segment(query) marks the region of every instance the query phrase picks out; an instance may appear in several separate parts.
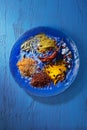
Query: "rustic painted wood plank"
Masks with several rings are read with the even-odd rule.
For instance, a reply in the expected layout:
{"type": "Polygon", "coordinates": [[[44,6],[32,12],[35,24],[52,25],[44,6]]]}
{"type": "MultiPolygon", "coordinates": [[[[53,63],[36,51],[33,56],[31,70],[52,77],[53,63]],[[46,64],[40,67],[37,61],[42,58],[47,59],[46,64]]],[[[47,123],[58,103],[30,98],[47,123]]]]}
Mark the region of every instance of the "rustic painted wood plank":
{"type": "Polygon", "coordinates": [[[1,94],[0,103],[0,130],[20,130],[18,129],[25,130],[67,130],[67,129],[74,130],[87,130],[87,87],[86,83],[87,79],[87,69],[86,71],[87,61],[84,59],[87,59],[87,42],[86,44],[87,38],[86,34],[87,32],[87,1],[85,0],[43,0],[17,0],[13,1],[9,0],[0,1],[0,55],[0,89],[0,96],[1,94]],[[69,35],[75,40],[79,50],[81,63],[80,70],[78,76],[76,80],[67,91],[62,94],[55,97],[50,98],[46,98],[32,97],[24,92],[17,84],[12,77],[9,68],[9,58],[12,47],[15,42],[20,35],[24,32],[31,28],[35,27],[38,26],[50,26],[55,28],[60,29],[65,32],[69,35]]]}

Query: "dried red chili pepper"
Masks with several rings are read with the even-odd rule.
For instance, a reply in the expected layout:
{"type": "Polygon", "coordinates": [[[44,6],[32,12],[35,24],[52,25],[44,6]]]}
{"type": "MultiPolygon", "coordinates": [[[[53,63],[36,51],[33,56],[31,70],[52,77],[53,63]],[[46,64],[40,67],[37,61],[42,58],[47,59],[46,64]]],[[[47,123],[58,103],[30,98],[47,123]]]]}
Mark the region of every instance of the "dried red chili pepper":
{"type": "Polygon", "coordinates": [[[38,57],[42,62],[50,62],[51,61],[56,57],[59,50],[59,48],[56,48],[58,49],[54,51],[52,55],[45,57],[44,58],[38,57]]]}

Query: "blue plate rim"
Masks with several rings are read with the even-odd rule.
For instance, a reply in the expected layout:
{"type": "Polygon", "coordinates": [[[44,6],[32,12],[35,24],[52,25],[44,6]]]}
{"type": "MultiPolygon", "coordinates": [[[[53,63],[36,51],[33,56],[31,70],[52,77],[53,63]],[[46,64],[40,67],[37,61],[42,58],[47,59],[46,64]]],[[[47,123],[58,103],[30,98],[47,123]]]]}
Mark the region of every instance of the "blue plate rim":
{"type": "MultiPolygon", "coordinates": [[[[40,26],[41,27],[36,27],[29,30],[22,34],[18,39],[13,46],[11,50],[9,61],[9,65],[11,73],[14,79],[18,84],[18,85],[26,91],[31,95],[33,95],[43,97],[47,97],[57,95],[63,92],[68,88],[69,88],[76,78],[79,70],[80,62],[80,57],[79,60],[79,64],[77,70],[78,68],[76,75],[75,76],[68,86],[64,88],[59,91],[57,91],[51,94],[52,93],[42,93],[44,92],[41,93],[31,92],[28,90],[27,89],[27,88],[22,87],[22,86],[15,78],[12,70],[10,60],[11,62],[11,56],[13,49],[19,41],[21,39],[28,33],[32,32],[34,30],[43,29],[41,30],[46,29],[50,30],[48,29],[50,29],[56,32],[60,32],[62,34],[66,37],[70,39],[73,43],[75,46],[77,50],[78,56],[79,58],[79,53],[77,47],[75,43],[71,38],[72,37],[67,36],[64,32],[56,29],[54,29],[50,27],[46,27],[40,26]]],[[[35,89],[34,87],[33,89],[35,89]]]]}

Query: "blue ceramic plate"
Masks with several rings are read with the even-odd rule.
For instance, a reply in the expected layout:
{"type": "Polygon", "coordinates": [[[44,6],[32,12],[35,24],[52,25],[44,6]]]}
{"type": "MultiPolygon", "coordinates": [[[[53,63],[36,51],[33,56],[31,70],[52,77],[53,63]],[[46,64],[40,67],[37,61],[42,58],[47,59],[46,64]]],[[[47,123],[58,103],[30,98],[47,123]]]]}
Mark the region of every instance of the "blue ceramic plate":
{"type": "Polygon", "coordinates": [[[51,96],[59,94],[67,89],[75,79],[77,75],[79,67],[79,56],[77,48],[74,42],[67,36],[62,32],[51,28],[45,27],[38,27],[33,29],[32,29],[23,34],[17,41],[14,45],[11,52],[9,61],[10,65],[10,69],[13,76],[15,80],[19,85],[20,86],[26,90],[26,92],[30,92],[29,93],[34,95],[46,97],[47,96],[51,96]],[[36,35],[42,33],[43,33],[53,38],[56,38],[58,43],[59,42],[62,40],[66,43],[71,52],[73,57],[72,58],[72,66],[70,70],[68,72],[64,81],[60,82],[59,82],[54,86],[52,83],[50,87],[38,88],[33,87],[30,85],[28,80],[27,79],[27,78],[22,77],[18,70],[17,65],[16,65],[19,59],[20,55],[20,46],[31,37],[35,36],[36,35]]]}

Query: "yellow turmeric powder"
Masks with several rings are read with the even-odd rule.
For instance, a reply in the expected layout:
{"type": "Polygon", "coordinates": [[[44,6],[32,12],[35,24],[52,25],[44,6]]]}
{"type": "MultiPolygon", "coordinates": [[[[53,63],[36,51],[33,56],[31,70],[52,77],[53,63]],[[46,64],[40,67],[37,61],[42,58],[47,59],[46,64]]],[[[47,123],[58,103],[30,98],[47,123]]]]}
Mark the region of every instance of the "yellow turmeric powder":
{"type": "Polygon", "coordinates": [[[65,76],[65,73],[67,69],[64,63],[63,62],[59,62],[59,63],[52,65],[48,65],[45,67],[45,71],[52,80],[53,80],[54,84],[55,84],[59,81],[60,81],[64,80],[65,76]]]}

